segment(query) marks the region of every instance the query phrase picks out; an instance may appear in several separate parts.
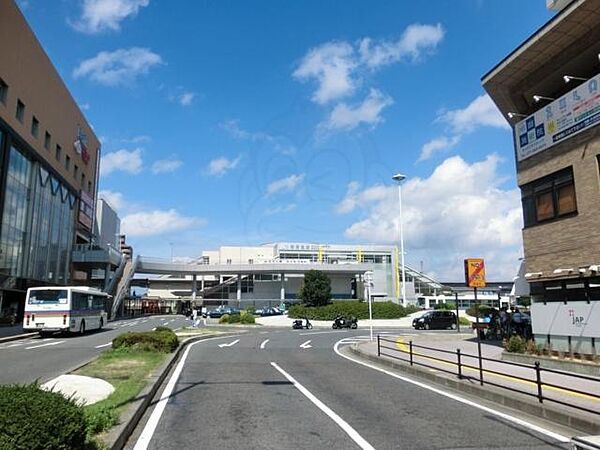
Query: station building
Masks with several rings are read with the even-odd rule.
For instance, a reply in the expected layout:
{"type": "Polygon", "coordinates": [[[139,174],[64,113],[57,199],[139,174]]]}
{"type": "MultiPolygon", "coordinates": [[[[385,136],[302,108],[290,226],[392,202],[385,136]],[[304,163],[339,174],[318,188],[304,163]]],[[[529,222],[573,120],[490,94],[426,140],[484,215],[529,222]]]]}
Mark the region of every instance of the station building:
{"type": "MultiPolygon", "coordinates": [[[[367,299],[364,280],[365,267],[372,273],[372,286],[369,293],[375,301],[390,301],[401,302],[401,278],[397,247],[380,245],[320,244],[311,243],[281,242],[254,246],[223,246],[213,251],[204,251],[199,258],[173,269],[174,273],[148,278],[143,273],[143,268],[139,270],[133,284],[142,287],[147,283],[149,298],[171,299],[182,298],[202,299],[204,304],[217,304],[229,301],[257,304],[279,300],[296,301],[306,270],[319,269],[326,271],[334,266],[340,270],[327,273],[332,282],[332,299],[367,299]],[[195,278],[184,273],[196,265],[215,266],[213,273],[195,278]],[[235,275],[236,267],[242,267],[240,273],[235,275]],[[277,270],[265,269],[276,265],[277,270]],[[293,272],[284,268],[294,266],[293,272]],[[197,286],[194,291],[193,279],[197,286]]],[[[416,304],[421,296],[436,296],[442,292],[442,285],[430,277],[410,267],[405,265],[406,285],[406,304],[416,304]]],[[[169,271],[170,264],[166,263],[163,271],[169,271]]]]}
{"type": "Polygon", "coordinates": [[[14,0],[0,0],[0,262],[0,316],[16,314],[19,319],[22,315],[26,288],[33,286],[70,284],[72,276],[72,244],[90,242],[92,238],[99,163],[100,142],[16,4],[14,0]]]}
{"type": "Polygon", "coordinates": [[[525,264],[524,278],[528,281],[532,300],[532,324],[536,342],[560,351],[596,355],[600,333],[600,129],[600,40],[600,0],[548,0],[548,7],[558,10],[556,15],[482,77],[482,85],[513,127],[518,186],[521,191],[524,224],[523,233],[525,264]]]}

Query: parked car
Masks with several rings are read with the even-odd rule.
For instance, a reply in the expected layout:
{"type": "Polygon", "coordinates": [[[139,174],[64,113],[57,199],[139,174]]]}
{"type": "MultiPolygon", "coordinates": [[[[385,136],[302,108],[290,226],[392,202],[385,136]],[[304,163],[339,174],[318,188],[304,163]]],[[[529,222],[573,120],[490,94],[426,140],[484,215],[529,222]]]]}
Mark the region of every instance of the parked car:
{"type": "Polygon", "coordinates": [[[265,307],[257,309],[256,314],[264,317],[267,316],[281,315],[283,314],[278,308],[265,306],[265,307]]]}
{"type": "Polygon", "coordinates": [[[236,308],[227,306],[220,306],[215,309],[211,311],[208,313],[208,317],[213,318],[219,318],[226,314],[232,315],[236,314],[240,314],[240,310],[236,308]]]}
{"type": "Polygon", "coordinates": [[[435,311],[430,311],[417,318],[413,319],[412,326],[416,329],[456,329],[456,314],[451,311],[437,310],[435,311]]]}

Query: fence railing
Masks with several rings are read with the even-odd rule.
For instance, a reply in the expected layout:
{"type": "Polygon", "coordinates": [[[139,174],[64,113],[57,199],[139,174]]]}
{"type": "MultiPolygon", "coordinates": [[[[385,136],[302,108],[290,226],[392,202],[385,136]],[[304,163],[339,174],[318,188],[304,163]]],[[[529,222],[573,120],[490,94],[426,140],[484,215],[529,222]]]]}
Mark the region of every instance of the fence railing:
{"type": "Polygon", "coordinates": [[[478,381],[482,386],[489,385],[537,398],[540,404],[545,401],[552,402],[600,416],[600,408],[590,408],[580,404],[576,404],[547,395],[549,390],[556,390],[569,394],[586,398],[592,402],[600,402],[600,383],[600,378],[560,370],[541,367],[539,361],[532,365],[501,360],[482,356],[480,349],[477,354],[466,353],[457,348],[455,351],[416,344],[412,341],[399,343],[384,336],[377,335],[377,353],[379,357],[383,356],[408,363],[412,366],[421,366],[438,371],[457,376],[460,380],[471,380],[478,381]],[[495,376],[528,384],[535,387],[534,392],[495,382],[484,376],[484,374],[495,376]],[[485,362],[515,367],[531,371],[531,376],[518,375],[513,372],[504,371],[489,367],[484,367],[485,362]],[[571,383],[566,383],[569,379],[593,383],[596,393],[573,387],[571,383]],[[544,373],[564,378],[565,383],[551,382],[544,377],[544,373]],[[414,351],[418,349],[427,350],[435,354],[425,354],[414,351]],[[477,372],[478,376],[465,375],[465,370],[477,372]],[[437,362],[438,364],[430,364],[422,360],[437,362]],[[465,358],[474,362],[470,364],[465,362],[465,358]]]}

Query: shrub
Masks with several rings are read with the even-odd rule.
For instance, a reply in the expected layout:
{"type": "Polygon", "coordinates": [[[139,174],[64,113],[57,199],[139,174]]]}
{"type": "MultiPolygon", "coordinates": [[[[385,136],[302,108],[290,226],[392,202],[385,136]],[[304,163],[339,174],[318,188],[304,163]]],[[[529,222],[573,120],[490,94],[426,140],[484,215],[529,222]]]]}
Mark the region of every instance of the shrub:
{"type": "Polygon", "coordinates": [[[253,314],[249,313],[242,313],[240,317],[240,323],[245,324],[255,324],[255,318],[253,314]]]}
{"type": "Polygon", "coordinates": [[[519,336],[512,336],[507,340],[505,340],[504,345],[505,349],[509,352],[518,353],[525,353],[527,345],[525,340],[519,336]]]}
{"type": "Polygon", "coordinates": [[[223,314],[219,319],[219,323],[224,324],[230,323],[230,318],[232,317],[228,314],[223,314]]]}
{"type": "Polygon", "coordinates": [[[83,409],[72,401],[64,398],[60,393],[44,391],[38,388],[37,383],[28,385],[10,385],[0,386],[0,449],[7,450],[51,450],[84,449],[86,445],[86,422],[83,409]]]}
{"type": "Polygon", "coordinates": [[[449,302],[445,303],[436,303],[436,305],[434,305],[434,310],[445,310],[454,311],[456,310],[456,306],[455,303],[449,302]]]}
{"type": "MultiPolygon", "coordinates": [[[[332,320],[339,315],[346,317],[355,317],[360,320],[364,320],[369,318],[369,308],[367,302],[351,301],[336,301],[328,305],[317,307],[310,307],[302,305],[294,305],[289,308],[288,318],[307,318],[311,320],[332,320]]],[[[372,304],[373,310],[373,319],[393,319],[407,316],[406,310],[403,306],[390,302],[375,302],[372,304]]]]}
{"type": "Polygon", "coordinates": [[[159,332],[173,332],[173,330],[171,328],[163,326],[158,326],[152,331],[159,332]]]}
{"type": "Polygon", "coordinates": [[[236,323],[240,323],[241,318],[241,314],[233,314],[229,316],[229,323],[232,324],[236,323]]]}
{"type": "Polygon", "coordinates": [[[422,308],[416,305],[408,305],[405,309],[406,315],[409,315],[418,312],[422,311],[422,308]]]}
{"type": "Polygon", "coordinates": [[[462,326],[471,326],[471,321],[465,317],[459,316],[459,324],[462,326]]]}
{"type": "Polygon", "coordinates": [[[527,341],[526,346],[526,352],[530,354],[534,354],[539,356],[544,354],[544,347],[541,343],[536,345],[535,341],[532,339],[527,341]]]}
{"type": "Polygon", "coordinates": [[[497,310],[487,305],[473,305],[466,310],[466,312],[469,316],[476,317],[477,315],[478,310],[479,312],[479,317],[481,318],[492,313],[497,310]]]}
{"type": "Polygon", "coordinates": [[[310,270],[305,274],[303,283],[298,295],[298,298],[307,306],[320,306],[327,305],[331,299],[331,282],[328,276],[323,272],[316,270],[310,270]]]}
{"type": "Polygon", "coordinates": [[[112,348],[116,349],[121,348],[127,348],[136,350],[168,353],[173,351],[178,347],[179,343],[177,336],[171,329],[163,329],[166,327],[160,327],[164,330],[157,330],[146,332],[128,332],[120,335],[113,339],[112,348]]]}
{"type": "Polygon", "coordinates": [[[86,420],[87,433],[89,437],[108,429],[118,423],[118,412],[112,407],[91,405],[84,409],[84,412],[86,420]]]}

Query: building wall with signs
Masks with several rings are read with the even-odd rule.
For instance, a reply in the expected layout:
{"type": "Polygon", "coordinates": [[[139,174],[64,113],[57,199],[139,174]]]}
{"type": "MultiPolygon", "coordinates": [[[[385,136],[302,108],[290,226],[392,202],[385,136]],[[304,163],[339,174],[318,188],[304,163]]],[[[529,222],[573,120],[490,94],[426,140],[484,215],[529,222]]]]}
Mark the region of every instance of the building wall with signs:
{"type": "Polygon", "coordinates": [[[596,341],[600,335],[600,322],[596,312],[600,306],[600,232],[600,125],[600,77],[598,65],[600,50],[600,17],[597,13],[599,0],[582,0],[569,3],[518,48],[503,59],[482,78],[483,86],[513,127],[518,184],[521,191],[523,213],[524,277],[530,284],[532,307],[532,325],[537,344],[551,345],[554,350],[588,353],[596,353],[596,341]]]}
{"type": "Polygon", "coordinates": [[[92,224],[81,224],[78,219],[82,195],[87,197],[92,218],[96,193],[98,161],[100,144],[85,118],[13,0],[2,0],[0,4],[0,53],[2,60],[0,67],[0,315],[17,313],[17,317],[21,316],[25,289],[30,286],[49,284],[68,284],[70,280],[70,253],[76,235],[85,240],[91,237],[92,224]]]}

